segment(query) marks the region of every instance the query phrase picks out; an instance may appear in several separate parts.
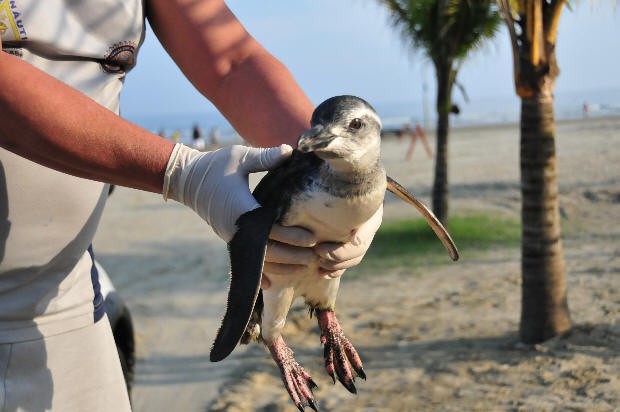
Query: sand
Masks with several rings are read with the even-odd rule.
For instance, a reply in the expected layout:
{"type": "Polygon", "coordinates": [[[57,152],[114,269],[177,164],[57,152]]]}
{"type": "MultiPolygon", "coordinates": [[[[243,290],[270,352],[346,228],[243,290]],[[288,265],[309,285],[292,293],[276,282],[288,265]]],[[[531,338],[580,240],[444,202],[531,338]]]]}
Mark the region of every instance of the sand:
{"type": "MultiPolygon", "coordinates": [[[[620,117],[566,122],[557,124],[560,193],[564,249],[568,270],[569,302],[574,328],[573,334],[533,346],[520,345],[517,334],[520,310],[520,248],[497,247],[487,251],[462,251],[462,260],[423,268],[415,275],[389,271],[359,278],[345,274],[338,299],[338,315],[346,334],[361,353],[368,380],[357,379],[358,395],[350,395],[340,384],[334,385],[324,371],[318,328],[299,302],[292,310],[284,333],[297,358],[320,386],[315,393],[322,411],[620,411],[620,117]]],[[[97,254],[130,308],[135,323],[138,359],[135,387],[132,394],[134,411],[296,411],[280,381],[279,373],[265,349],[259,344],[239,348],[221,363],[209,363],[208,353],[225,307],[228,263],[225,246],[197,216],[174,202],[164,203],[159,196],[118,187],[111,197],[94,245],[97,254]]],[[[453,130],[450,139],[450,214],[483,213],[516,216],[520,214],[518,126],[512,125],[453,130]]],[[[383,156],[388,172],[428,204],[434,165],[419,144],[410,162],[404,159],[408,143],[391,139],[384,141],[383,156]]],[[[385,220],[415,216],[415,210],[392,198],[386,199],[385,220]]]]}

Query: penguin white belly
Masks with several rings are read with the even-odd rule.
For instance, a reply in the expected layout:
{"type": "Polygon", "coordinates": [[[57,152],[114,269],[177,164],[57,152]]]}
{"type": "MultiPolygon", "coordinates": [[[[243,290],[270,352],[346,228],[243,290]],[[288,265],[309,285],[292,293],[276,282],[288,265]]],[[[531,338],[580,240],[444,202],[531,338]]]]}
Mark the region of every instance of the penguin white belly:
{"type": "Polygon", "coordinates": [[[312,231],[319,242],[343,242],[348,241],[355,230],[375,213],[383,199],[385,190],[381,190],[378,196],[374,194],[356,197],[336,197],[328,193],[321,191],[306,193],[302,198],[294,200],[285,219],[282,224],[286,226],[300,226],[312,231]]]}
{"type": "MultiPolygon", "coordinates": [[[[313,232],[319,242],[343,242],[348,241],[353,233],[376,212],[382,201],[385,189],[381,189],[376,195],[346,198],[335,197],[323,192],[312,192],[293,202],[282,224],[286,226],[298,226],[303,227],[313,232]]],[[[339,278],[322,277],[318,276],[318,262],[314,262],[304,273],[284,275],[269,275],[271,287],[263,292],[264,307],[261,327],[263,339],[269,342],[279,336],[285,322],[290,306],[295,298],[302,296],[310,306],[325,309],[334,307],[340,282],[339,278]]]]}
{"type": "MultiPolygon", "coordinates": [[[[315,236],[318,242],[344,242],[349,241],[354,232],[375,213],[383,200],[384,190],[377,195],[344,198],[334,196],[322,191],[308,192],[293,201],[286,215],[281,224],[285,226],[298,226],[310,230],[315,236]]],[[[322,282],[317,282],[320,278],[316,276],[319,266],[318,260],[309,265],[306,272],[293,275],[270,275],[271,284],[281,287],[295,287],[295,296],[304,296],[318,288],[322,289],[326,287],[322,282]]],[[[332,280],[327,276],[322,280],[332,280]]]]}

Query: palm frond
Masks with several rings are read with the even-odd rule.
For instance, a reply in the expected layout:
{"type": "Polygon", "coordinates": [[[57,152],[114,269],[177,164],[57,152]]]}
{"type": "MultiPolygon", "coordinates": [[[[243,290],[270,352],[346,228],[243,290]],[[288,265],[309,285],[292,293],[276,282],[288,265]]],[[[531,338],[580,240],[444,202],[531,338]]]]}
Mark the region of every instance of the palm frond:
{"type": "Polygon", "coordinates": [[[404,41],[421,50],[433,61],[453,61],[463,59],[472,51],[479,49],[485,40],[492,37],[497,33],[501,19],[495,0],[377,0],[389,9],[392,26],[399,30],[404,41]]]}

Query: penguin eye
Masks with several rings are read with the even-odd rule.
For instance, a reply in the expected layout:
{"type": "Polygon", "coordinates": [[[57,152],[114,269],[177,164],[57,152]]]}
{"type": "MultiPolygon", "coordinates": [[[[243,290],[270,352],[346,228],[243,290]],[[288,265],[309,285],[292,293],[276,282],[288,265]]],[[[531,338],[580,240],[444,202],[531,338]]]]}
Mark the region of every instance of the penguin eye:
{"type": "Polygon", "coordinates": [[[358,118],[356,118],[352,120],[349,125],[349,128],[354,130],[358,130],[362,128],[363,124],[362,120],[358,118]]]}

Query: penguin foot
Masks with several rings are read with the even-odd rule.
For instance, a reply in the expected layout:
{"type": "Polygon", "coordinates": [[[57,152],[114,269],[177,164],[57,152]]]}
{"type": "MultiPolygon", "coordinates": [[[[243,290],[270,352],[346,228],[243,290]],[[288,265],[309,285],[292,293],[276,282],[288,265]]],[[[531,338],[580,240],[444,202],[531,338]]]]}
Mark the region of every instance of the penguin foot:
{"type": "Polygon", "coordinates": [[[294,358],[293,352],[286,344],[282,336],[278,336],[274,342],[266,345],[268,348],[274,360],[279,367],[284,385],[294,403],[300,411],[304,411],[306,406],[317,412],[318,410],[312,390],[318,387],[309,375],[294,358]]]}
{"type": "Polygon", "coordinates": [[[324,351],[325,367],[327,372],[332,378],[335,384],[337,378],[346,389],[350,392],[356,394],[355,379],[353,371],[362,379],[366,379],[361,360],[357,352],[345,335],[333,311],[329,309],[316,309],[315,311],[321,331],[321,342],[324,346],[324,351]]]}

